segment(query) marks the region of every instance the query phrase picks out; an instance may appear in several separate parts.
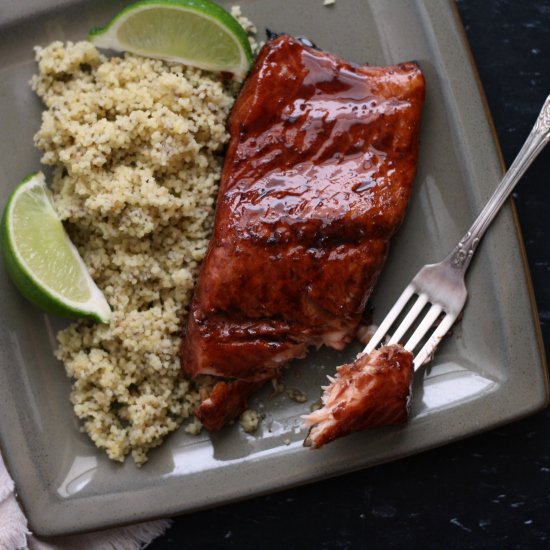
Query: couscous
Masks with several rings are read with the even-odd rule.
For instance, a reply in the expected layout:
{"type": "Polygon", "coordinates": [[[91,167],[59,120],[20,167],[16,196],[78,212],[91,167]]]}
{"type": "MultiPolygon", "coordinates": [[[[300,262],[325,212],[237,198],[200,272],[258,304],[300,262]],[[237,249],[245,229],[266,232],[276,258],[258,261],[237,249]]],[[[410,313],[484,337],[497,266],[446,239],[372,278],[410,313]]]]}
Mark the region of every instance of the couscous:
{"type": "MultiPolygon", "coordinates": [[[[53,198],[59,214],[98,286],[102,289],[113,310],[113,320],[108,326],[80,320],[58,333],[59,346],[57,352],[73,382],[71,400],[85,432],[112,459],[121,461],[130,453],[137,464],[145,463],[148,451],[189,418],[199,399],[199,388],[181,376],[178,354],[182,323],[210,234],[224,146],[228,140],[225,123],[238,89],[219,76],[176,64],[129,55],[107,58],[89,43],[55,42],[44,48],[35,48],[39,71],[30,84],[47,107],[34,142],[43,152],[43,163],[53,166],[53,198]]],[[[193,434],[201,429],[197,420],[190,420],[185,428],[193,434]]],[[[258,423],[251,412],[244,419],[248,430],[258,423]]]]}

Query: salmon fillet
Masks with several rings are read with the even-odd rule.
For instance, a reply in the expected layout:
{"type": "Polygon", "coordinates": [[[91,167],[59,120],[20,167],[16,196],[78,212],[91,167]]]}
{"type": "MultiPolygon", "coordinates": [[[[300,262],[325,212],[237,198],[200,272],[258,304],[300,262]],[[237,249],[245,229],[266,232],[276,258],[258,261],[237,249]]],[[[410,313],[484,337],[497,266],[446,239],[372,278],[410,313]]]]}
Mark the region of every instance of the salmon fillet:
{"type": "Polygon", "coordinates": [[[229,120],[230,141],[221,180],[213,234],[197,284],[181,348],[181,367],[190,375],[206,374],[254,383],[279,377],[281,368],[292,359],[305,356],[309,347],[326,345],[341,351],[354,337],[363,311],[385,261],[390,240],[403,220],[416,170],[420,118],[424,99],[424,78],[416,63],[411,62],[389,67],[374,67],[348,63],[331,54],[307,46],[290,36],[282,35],[264,45],[235,104],[229,120]]]}

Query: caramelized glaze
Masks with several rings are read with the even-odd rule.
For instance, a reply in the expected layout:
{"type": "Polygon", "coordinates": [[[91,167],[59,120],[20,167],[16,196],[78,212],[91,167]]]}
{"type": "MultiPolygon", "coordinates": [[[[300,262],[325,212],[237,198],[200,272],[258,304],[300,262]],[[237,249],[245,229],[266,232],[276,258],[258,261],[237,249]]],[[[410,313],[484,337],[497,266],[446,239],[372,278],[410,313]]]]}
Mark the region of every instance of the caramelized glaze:
{"type": "Polygon", "coordinates": [[[308,46],[284,34],[266,44],[262,49],[231,113],[229,128],[231,136],[221,181],[213,236],[199,278],[182,347],[182,366],[188,374],[205,373],[248,381],[260,381],[279,376],[280,368],[292,358],[305,356],[308,346],[325,344],[340,350],[351,341],[387,253],[389,241],[403,220],[416,168],[419,124],[424,96],[424,78],[415,62],[389,67],[356,66],[308,46]]]}

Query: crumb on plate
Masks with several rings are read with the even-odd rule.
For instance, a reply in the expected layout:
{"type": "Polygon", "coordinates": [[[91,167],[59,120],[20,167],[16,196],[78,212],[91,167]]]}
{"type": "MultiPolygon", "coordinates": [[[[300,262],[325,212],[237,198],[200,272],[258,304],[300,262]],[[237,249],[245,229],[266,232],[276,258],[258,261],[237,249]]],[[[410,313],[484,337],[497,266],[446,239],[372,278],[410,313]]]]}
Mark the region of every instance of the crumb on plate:
{"type": "Polygon", "coordinates": [[[286,392],[288,397],[292,400],[298,403],[302,403],[307,402],[308,398],[307,394],[300,390],[296,388],[291,387],[286,390],[286,392]]]}
{"type": "Polygon", "coordinates": [[[239,421],[241,426],[245,432],[250,433],[255,431],[258,427],[260,419],[256,411],[252,409],[246,409],[240,416],[239,421]]]}

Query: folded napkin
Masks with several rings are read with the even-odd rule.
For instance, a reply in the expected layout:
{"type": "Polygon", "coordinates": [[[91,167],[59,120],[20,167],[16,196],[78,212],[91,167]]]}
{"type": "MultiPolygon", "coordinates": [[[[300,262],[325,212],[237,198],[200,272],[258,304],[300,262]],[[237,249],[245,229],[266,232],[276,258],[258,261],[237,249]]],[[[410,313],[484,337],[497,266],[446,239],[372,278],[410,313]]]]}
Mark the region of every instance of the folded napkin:
{"type": "Polygon", "coordinates": [[[14,483],[6,469],[3,460],[0,454],[0,550],[17,550],[21,549],[36,550],[73,550],[77,548],[81,550],[138,550],[144,548],[154,539],[164,533],[171,523],[169,520],[160,520],[86,534],[52,538],[44,540],[34,536],[28,529],[27,520],[17,502],[15,495],[14,483]]]}

